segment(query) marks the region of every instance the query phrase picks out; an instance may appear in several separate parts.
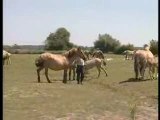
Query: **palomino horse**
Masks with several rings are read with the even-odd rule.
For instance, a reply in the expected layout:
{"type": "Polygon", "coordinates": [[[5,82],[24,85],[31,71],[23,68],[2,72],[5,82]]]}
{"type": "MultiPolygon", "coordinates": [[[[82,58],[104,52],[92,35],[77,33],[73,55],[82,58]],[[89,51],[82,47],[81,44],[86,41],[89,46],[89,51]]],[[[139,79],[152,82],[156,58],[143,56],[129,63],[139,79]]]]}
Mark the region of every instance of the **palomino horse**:
{"type": "Polygon", "coordinates": [[[147,65],[147,66],[149,69],[149,73],[151,80],[156,79],[157,79],[158,75],[158,57],[154,57],[154,59],[149,59],[147,65]]]}
{"type": "Polygon", "coordinates": [[[85,67],[84,65],[85,71],[91,69],[95,67],[97,67],[98,73],[98,78],[100,75],[101,70],[103,70],[105,73],[107,77],[108,75],[106,71],[103,67],[102,64],[103,62],[103,65],[107,66],[106,65],[106,61],[105,63],[104,59],[96,58],[92,58],[92,59],[85,61],[85,67]]]}
{"type": "Polygon", "coordinates": [[[132,61],[134,56],[135,51],[127,50],[125,50],[122,54],[126,55],[125,56],[125,60],[129,60],[131,58],[132,61]]]}
{"type": "Polygon", "coordinates": [[[40,72],[44,67],[45,69],[45,74],[46,78],[49,83],[52,82],[49,80],[48,73],[48,68],[49,68],[56,71],[60,70],[64,70],[63,83],[66,83],[67,81],[67,69],[70,68],[73,62],[77,57],[82,57],[80,58],[86,59],[84,54],[82,50],[80,49],[82,48],[72,48],[72,49],[65,53],[61,55],[62,54],[57,54],[45,53],[41,54],[35,61],[35,65],[38,67],[37,70],[38,82],[40,82],[40,72]]]}
{"type": "Polygon", "coordinates": [[[12,53],[6,52],[8,51],[3,50],[3,66],[6,60],[7,62],[7,64],[11,64],[11,58],[10,60],[11,54],[12,53]]]}
{"type": "MultiPolygon", "coordinates": [[[[144,75],[146,67],[149,67],[149,72],[151,73],[153,71],[153,67],[156,65],[154,65],[156,62],[154,56],[150,50],[137,50],[134,55],[134,64],[135,78],[138,79],[138,76],[139,78],[140,79],[144,79],[144,75]],[[140,77],[139,77],[139,73],[140,73],[140,77]]],[[[151,77],[151,74],[150,75],[151,77]]]]}

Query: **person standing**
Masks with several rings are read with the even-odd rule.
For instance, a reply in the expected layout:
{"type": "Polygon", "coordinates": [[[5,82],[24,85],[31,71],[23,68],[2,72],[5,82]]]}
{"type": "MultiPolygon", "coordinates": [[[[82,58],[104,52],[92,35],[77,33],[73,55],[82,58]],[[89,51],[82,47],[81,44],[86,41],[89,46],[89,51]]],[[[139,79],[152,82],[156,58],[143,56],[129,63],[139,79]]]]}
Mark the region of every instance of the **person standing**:
{"type": "Polygon", "coordinates": [[[77,84],[81,83],[81,85],[84,78],[84,64],[85,64],[83,59],[79,57],[76,59],[75,58],[74,65],[75,63],[77,65],[76,69],[77,77],[77,84]]]}

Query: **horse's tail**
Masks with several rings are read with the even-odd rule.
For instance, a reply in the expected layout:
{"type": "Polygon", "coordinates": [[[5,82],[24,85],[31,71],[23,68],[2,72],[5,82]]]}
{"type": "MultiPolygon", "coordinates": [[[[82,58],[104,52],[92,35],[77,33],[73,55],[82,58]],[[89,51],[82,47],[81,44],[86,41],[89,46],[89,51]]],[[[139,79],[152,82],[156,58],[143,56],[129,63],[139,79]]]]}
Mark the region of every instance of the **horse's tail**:
{"type": "Polygon", "coordinates": [[[41,57],[37,57],[39,58],[36,58],[35,63],[36,66],[38,67],[42,67],[44,63],[44,61],[41,57]]]}
{"type": "Polygon", "coordinates": [[[136,70],[138,66],[138,56],[136,54],[134,57],[134,70],[136,70]]]}

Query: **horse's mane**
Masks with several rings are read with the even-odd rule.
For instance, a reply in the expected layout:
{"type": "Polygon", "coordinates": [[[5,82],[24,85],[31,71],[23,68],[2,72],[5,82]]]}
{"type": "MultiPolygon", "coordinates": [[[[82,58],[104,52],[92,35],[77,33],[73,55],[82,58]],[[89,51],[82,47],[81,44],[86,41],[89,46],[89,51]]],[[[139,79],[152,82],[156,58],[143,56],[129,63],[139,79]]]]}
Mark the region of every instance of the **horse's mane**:
{"type": "Polygon", "coordinates": [[[64,57],[65,56],[69,58],[73,56],[77,50],[77,48],[73,48],[68,51],[64,53],[64,57]]]}
{"type": "Polygon", "coordinates": [[[98,50],[99,51],[95,51],[93,54],[93,57],[97,55],[99,56],[100,55],[104,60],[104,55],[102,51],[98,50]]]}

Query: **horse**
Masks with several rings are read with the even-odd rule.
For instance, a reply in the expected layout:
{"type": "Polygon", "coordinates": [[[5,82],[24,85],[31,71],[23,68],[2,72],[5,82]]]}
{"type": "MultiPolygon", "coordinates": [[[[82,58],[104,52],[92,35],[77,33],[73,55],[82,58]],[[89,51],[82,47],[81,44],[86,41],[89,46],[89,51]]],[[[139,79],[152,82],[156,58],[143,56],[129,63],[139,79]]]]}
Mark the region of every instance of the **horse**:
{"type": "Polygon", "coordinates": [[[156,79],[157,79],[158,75],[158,57],[155,57],[154,55],[154,59],[149,59],[147,63],[147,67],[149,68],[149,72],[150,78],[151,80],[156,79]]]}
{"type": "Polygon", "coordinates": [[[5,63],[5,61],[7,61],[7,65],[10,64],[11,64],[11,58],[10,60],[11,55],[12,54],[4,50],[3,51],[3,66],[5,63]]]}
{"type": "Polygon", "coordinates": [[[91,52],[87,50],[85,50],[84,53],[89,61],[91,54],[92,56],[92,52],[91,52]]]}
{"type": "MultiPolygon", "coordinates": [[[[104,62],[102,63],[106,65],[106,63],[104,59],[105,58],[103,52],[100,50],[96,50],[98,51],[94,51],[93,54],[91,54],[91,51],[90,54],[91,55],[93,56],[92,57],[92,58],[87,57],[87,61],[88,60],[91,60],[95,58],[103,59],[104,60],[100,60],[104,62]]],[[[76,66],[77,65],[73,64],[69,71],[69,80],[71,80],[71,73],[73,70],[73,80],[75,80],[76,73],[75,72],[76,66]]],[[[87,52],[86,52],[85,56],[86,54],[86,57],[89,52],[89,51],[87,52]]],[[[104,69],[105,68],[100,68],[102,69],[104,69]]],[[[86,71],[89,69],[84,70],[86,71]]],[[[97,68],[99,69],[100,67],[97,68]]],[[[95,63],[95,65],[96,65],[96,64],[95,63]]],[[[103,70],[103,71],[104,71],[105,70],[103,70]]],[[[106,73],[106,72],[105,71],[105,73],[106,73]]],[[[99,71],[99,70],[98,70],[98,71],[99,71]]]]}
{"type": "Polygon", "coordinates": [[[125,50],[122,54],[126,55],[125,56],[125,60],[129,60],[131,57],[131,60],[133,60],[135,51],[127,50],[125,50]]]}
{"type": "MultiPolygon", "coordinates": [[[[73,63],[69,69],[69,80],[71,80],[71,73],[73,73],[73,80],[75,80],[76,74],[76,65],[74,64],[73,63]]],[[[89,60],[91,55],[93,54],[90,52],[91,51],[85,50],[84,53],[86,57],[87,60],[89,60]]]]}
{"type": "Polygon", "coordinates": [[[64,70],[63,81],[63,83],[67,83],[67,71],[71,66],[73,62],[77,57],[82,57],[80,58],[86,59],[86,58],[83,52],[80,47],[76,48],[72,48],[72,49],[68,51],[63,54],[54,54],[46,52],[47,53],[42,53],[37,59],[36,57],[35,64],[37,66],[37,70],[38,82],[40,82],[40,71],[43,69],[45,69],[45,75],[48,82],[48,83],[52,82],[49,80],[48,73],[48,68],[56,71],[63,70],[64,70]]]}
{"type": "MultiPolygon", "coordinates": [[[[156,63],[154,56],[150,50],[137,50],[134,55],[134,67],[135,75],[135,79],[144,79],[144,76],[145,70],[148,66],[149,68],[149,72],[151,73],[154,66],[154,63],[156,63]],[[140,72],[140,76],[139,78],[139,74],[140,72]]],[[[151,74],[150,75],[151,77],[151,74]]]]}
{"type": "Polygon", "coordinates": [[[97,58],[104,59],[105,58],[103,52],[100,50],[96,50],[98,51],[94,51],[92,55],[93,58],[97,58]]]}
{"type": "Polygon", "coordinates": [[[92,59],[85,61],[85,67],[84,65],[85,71],[91,69],[95,67],[97,67],[98,73],[98,78],[99,78],[101,70],[103,70],[105,73],[107,77],[108,75],[105,69],[103,68],[102,64],[102,62],[105,67],[106,65],[106,61],[105,63],[104,59],[96,58],[92,58],[92,59]]]}

